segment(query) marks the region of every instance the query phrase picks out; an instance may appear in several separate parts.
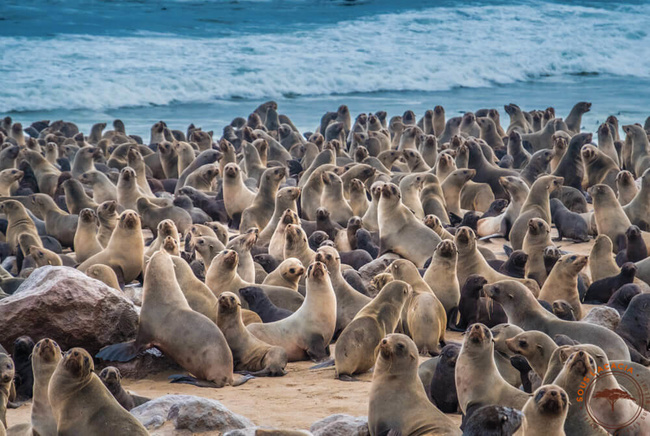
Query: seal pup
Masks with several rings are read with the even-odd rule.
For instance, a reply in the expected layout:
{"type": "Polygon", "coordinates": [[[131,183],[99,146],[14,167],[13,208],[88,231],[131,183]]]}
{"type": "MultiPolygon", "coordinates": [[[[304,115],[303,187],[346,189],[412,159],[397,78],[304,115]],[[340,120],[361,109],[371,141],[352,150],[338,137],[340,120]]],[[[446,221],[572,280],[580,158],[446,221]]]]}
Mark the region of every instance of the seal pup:
{"type": "Polygon", "coordinates": [[[330,355],[328,346],[334,334],[336,326],[336,298],[326,266],[320,262],[315,262],[307,268],[306,289],[306,298],[298,310],[290,316],[280,321],[262,324],[251,324],[247,327],[250,332],[259,339],[269,344],[283,347],[287,353],[288,361],[308,360],[320,361],[330,355]]]}
{"type": "Polygon", "coordinates": [[[235,371],[244,371],[255,376],[282,376],[286,374],[287,355],[283,347],[268,345],[254,336],[246,329],[241,317],[241,304],[239,298],[231,292],[223,292],[218,299],[218,308],[217,325],[224,335],[232,353],[235,371]]]}
{"type": "Polygon", "coordinates": [[[105,368],[100,372],[99,377],[104,385],[123,408],[128,411],[149,401],[150,399],[131,394],[122,388],[121,381],[122,377],[119,369],[111,366],[105,368]]]}
{"type": "Polygon", "coordinates": [[[377,436],[391,433],[409,435],[461,435],[460,431],[455,424],[427,399],[425,390],[418,376],[418,351],[414,342],[406,336],[401,334],[391,334],[381,340],[377,348],[377,355],[369,397],[368,425],[371,436],[377,436]]]}
{"type": "Polygon", "coordinates": [[[469,418],[464,422],[464,429],[463,436],[514,436],[521,434],[522,425],[525,418],[521,411],[508,407],[490,405],[476,408],[469,418]]]}
{"type": "Polygon", "coordinates": [[[103,348],[95,357],[108,361],[130,361],[140,352],[153,346],[157,347],[194,376],[175,378],[175,381],[186,382],[200,386],[222,387],[228,384],[237,385],[245,382],[248,378],[233,376],[233,359],[225,338],[217,326],[210,319],[190,308],[174,276],[174,266],[171,256],[163,251],[158,251],[151,257],[145,274],[143,298],[137,335],[135,340],[103,348]]]}
{"type": "Polygon", "coordinates": [[[439,361],[434,370],[430,383],[430,398],[433,404],[437,406],[443,413],[456,413],[459,407],[455,381],[455,368],[458,356],[460,352],[461,346],[454,343],[450,343],[441,350],[439,361]]]}
{"type": "Polygon", "coordinates": [[[525,330],[536,330],[541,331],[552,337],[557,334],[565,334],[573,339],[586,344],[593,343],[603,347],[609,358],[613,360],[629,360],[630,354],[624,341],[615,333],[603,327],[593,324],[572,322],[560,320],[541,306],[541,305],[529,291],[526,287],[517,282],[510,280],[505,280],[484,286],[484,293],[502,305],[508,317],[509,322],[518,326],[525,330]]]}
{"type": "Polygon", "coordinates": [[[606,303],[611,298],[613,294],[623,286],[627,284],[633,283],[636,274],[637,268],[633,263],[629,262],[623,264],[619,274],[594,281],[589,287],[584,297],[584,301],[590,304],[599,304],[606,303]]]}
{"type": "Polygon", "coordinates": [[[558,232],[558,237],[555,241],[561,241],[563,237],[578,242],[585,242],[589,241],[589,233],[588,224],[580,214],[570,211],[558,198],[552,198],[550,201],[552,220],[556,227],[558,232]]]}
{"type": "Polygon", "coordinates": [[[49,402],[57,424],[57,435],[66,435],[89,434],[100,436],[108,436],[118,434],[145,435],[149,434],[143,425],[120,405],[93,372],[94,364],[91,356],[83,348],[73,348],[65,354],[59,362],[51,377],[48,393],[49,402]]]}
{"type": "Polygon", "coordinates": [[[241,296],[248,304],[250,310],[258,314],[264,323],[268,323],[281,320],[290,316],[293,312],[289,310],[275,306],[261,288],[254,286],[249,286],[240,289],[239,292],[241,296]]]}
{"type": "Polygon", "coordinates": [[[456,364],[455,379],[460,408],[465,416],[469,417],[468,410],[472,408],[487,405],[495,405],[511,407],[521,409],[528,400],[529,395],[509,384],[501,375],[497,369],[494,359],[494,346],[492,332],[483,324],[477,323],[470,326],[467,331],[456,364]]]}
{"type": "Polygon", "coordinates": [[[337,340],[335,350],[335,358],[336,374],[339,379],[349,380],[349,376],[368,371],[375,362],[374,351],[382,338],[389,334],[393,333],[397,325],[405,302],[410,292],[410,286],[405,282],[396,280],[389,283],[380,290],[379,294],[359,311],[354,318],[346,327],[337,340]]]}
{"type": "Polygon", "coordinates": [[[525,417],[523,429],[526,436],[542,436],[550,434],[561,436],[565,435],[564,428],[564,424],[568,413],[569,405],[569,398],[566,391],[559,386],[551,385],[545,385],[538,388],[532,395],[523,407],[522,411],[525,417]]]}

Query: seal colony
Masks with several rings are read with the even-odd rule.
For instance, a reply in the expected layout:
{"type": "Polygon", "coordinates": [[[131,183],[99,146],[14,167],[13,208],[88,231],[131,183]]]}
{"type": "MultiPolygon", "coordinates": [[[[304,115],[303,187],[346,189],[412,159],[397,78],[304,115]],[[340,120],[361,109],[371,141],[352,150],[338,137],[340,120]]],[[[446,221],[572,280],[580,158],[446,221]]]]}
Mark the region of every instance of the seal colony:
{"type": "MultiPolygon", "coordinates": [[[[183,132],[155,122],[148,140],[129,134],[125,122],[97,123],[86,133],[68,121],[36,121],[26,128],[5,116],[0,126],[0,210],[1,298],[9,298],[36,269],[48,266],[74,268],[120,292],[135,285],[144,287],[141,299],[122,293],[140,307],[137,332],[125,343],[108,343],[93,357],[84,348],[59,349],[59,337],[44,338],[29,330],[0,347],[0,435],[148,434],[143,425],[128,412],[149,399],[124,390],[119,365],[142,358],[142,352],[155,346],[180,369],[169,380],[198,387],[231,389],[267,376],[288,390],[295,361],[315,361],[312,371],[341,383],[372,373],[367,412],[370,435],[491,434],[603,434],[605,429],[579,409],[575,402],[579,381],[587,373],[605,371],[610,362],[633,369],[642,380],[650,380],[650,347],[648,299],[650,272],[647,245],[650,241],[650,118],[643,123],[620,126],[615,116],[607,117],[595,134],[581,131],[581,117],[592,105],[581,101],[562,119],[553,108],[525,111],[515,104],[504,105],[504,125],[498,109],[486,108],[447,118],[441,105],[419,117],[411,111],[389,117],[385,111],[352,115],[346,105],[324,115],[313,131],[301,132],[272,100],[225,126],[220,136],[192,124],[183,132]],[[26,424],[7,421],[7,408],[31,399],[31,419],[26,424]],[[572,251],[573,242],[594,241],[589,256],[572,251]],[[454,339],[459,331],[467,331],[461,342],[454,339]]],[[[627,399],[607,416],[620,422],[636,403],[627,399]]]]}

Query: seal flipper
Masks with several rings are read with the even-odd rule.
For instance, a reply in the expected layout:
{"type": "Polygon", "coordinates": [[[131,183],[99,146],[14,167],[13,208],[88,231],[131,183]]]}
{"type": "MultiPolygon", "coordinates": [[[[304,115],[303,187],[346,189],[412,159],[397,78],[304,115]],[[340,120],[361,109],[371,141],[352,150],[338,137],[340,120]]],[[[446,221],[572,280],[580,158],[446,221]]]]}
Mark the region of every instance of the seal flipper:
{"type": "Polygon", "coordinates": [[[346,382],[357,382],[362,381],[349,375],[341,375],[337,377],[340,380],[346,382]]]}
{"type": "Polygon", "coordinates": [[[205,380],[200,380],[192,376],[179,374],[175,374],[168,377],[171,383],[181,383],[193,385],[199,387],[219,388],[220,386],[213,382],[205,380]]]}
{"type": "Polygon", "coordinates": [[[127,362],[134,359],[141,352],[149,348],[138,345],[137,345],[135,341],[129,341],[104,347],[96,354],[96,358],[108,361],[127,362]]]}
{"type": "Polygon", "coordinates": [[[323,337],[319,335],[314,335],[309,343],[309,347],[306,352],[310,359],[317,363],[321,362],[321,361],[330,356],[330,352],[329,348],[325,342],[323,337]]]}
{"type": "Polygon", "coordinates": [[[532,383],[529,376],[532,368],[528,362],[523,356],[519,355],[515,355],[510,358],[510,362],[512,366],[520,372],[521,381],[524,391],[528,393],[532,393],[532,383]]]}
{"type": "Polygon", "coordinates": [[[464,332],[466,330],[457,325],[462,321],[460,312],[457,306],[449,310],[447,328],[452,331],[460,332],[464,332]]]}
{"type": "Polygon", "coordinates": [[[312,370],[331,367],[335,366],[335,360],[333,359],[328,359],[309,368],[311,370],[312,370]]]}
{"type": "Polygon", "coordinates": [[[126,284],[124,278],[124,274],[121,267],[117,266],[111,266],[114,271],[116,275],[117,281],[118,279],[118,284],[122,290],[123,290],[126,284]]]}
{"type": "Polygon", "coordinates": [[[503,247],[505,253],[509,258],[512,255],[513,251],[514,251],[512,247],[509,246],[504,244],[503,247]]]}

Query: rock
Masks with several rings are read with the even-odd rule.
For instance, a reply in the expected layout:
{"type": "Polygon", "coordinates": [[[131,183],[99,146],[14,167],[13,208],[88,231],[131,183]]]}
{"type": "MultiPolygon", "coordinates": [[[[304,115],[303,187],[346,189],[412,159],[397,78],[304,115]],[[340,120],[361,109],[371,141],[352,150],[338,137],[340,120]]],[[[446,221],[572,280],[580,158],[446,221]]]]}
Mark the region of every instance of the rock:
{"type": "Polygon", "coordinates": [[[314,423],[310,429],[314,436],[369,436],[369,431],[367,423],[367,417],[355,417],[344,414],[334,414],[314,423]]]}
{"type": "Polygon", "coordinates": [[[0,343],[7,347],[19,336],[28,335],[36,342],[46,337],[55,340],[64,350],[74,347],[84,347],[92,356],[104,346],[130,340],[135,337],[138,323],[138,314],[133,304],[120,292],[109,287],[102,282],[91,278],[73,268],[46,266],[37,269],[19,287],[14,294],[0,301],[0,343]]]}
{"type": "Polygon", "coordinates": [[[217,431],[224,432],[231,430],[242,429],[255,426],[250,420],[227,409],[218,401],[195,396],[183,395],[167,395],[152,400],[130,411],[148,429],[160,428],[166,421],[172,421],[176,430],[189,430],[193,432],[217,431]]]}
{"type": "Polygon", "coordinates": [[[592,308],[589,312],[581,321],[599,325],[614,331],[617,327],[621,320],[621,316],[616,309],[606,306],[599,306],[592,308]]]}
{"type": "Polygon", "coordinates": [[[139,308],[142,306],[143,287],[138,285],[128,285],[124,287],[124,295],[139,308]]]}

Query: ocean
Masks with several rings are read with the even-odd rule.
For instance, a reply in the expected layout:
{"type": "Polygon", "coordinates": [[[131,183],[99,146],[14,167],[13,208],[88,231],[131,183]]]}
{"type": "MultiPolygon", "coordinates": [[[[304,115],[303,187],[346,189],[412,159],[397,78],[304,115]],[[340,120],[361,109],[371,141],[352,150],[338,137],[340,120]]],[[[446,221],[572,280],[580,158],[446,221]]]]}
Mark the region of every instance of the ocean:
{"type": "Polygon", "coordinates": [[[583,117],[583,128],[592,132],[610,113],[618,116],[622,123],[643,122],[650,114],[650,1],[545,1],[307,0],[207,1],[181,0],[0,0],[0,113],[27,125],[38,119],[75,121],[84,132],[94,123],[123,119],[128,132],[141,135],[148,141],[150,125],[164,119],[171,128],[185,130],[190,122],[219,134],[236,115],[245,117],[259,104],[270,99],[277,100],[280,112],[288,115],[301,130],[312,131],[324,113],[346,103],[353,114],[386,110],[391,116],[412,109],[419,116],[436,105],[443,105],[448,116],[485,107],[500,108],[504,124],[508,122],[502,106],[513,101],[525,109],[542,109],[554,105],[559,116],[566,116],[575,101],[592,101],[592,111],[583,117]]]}

